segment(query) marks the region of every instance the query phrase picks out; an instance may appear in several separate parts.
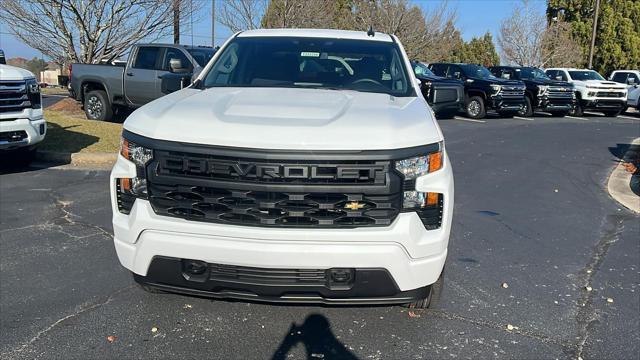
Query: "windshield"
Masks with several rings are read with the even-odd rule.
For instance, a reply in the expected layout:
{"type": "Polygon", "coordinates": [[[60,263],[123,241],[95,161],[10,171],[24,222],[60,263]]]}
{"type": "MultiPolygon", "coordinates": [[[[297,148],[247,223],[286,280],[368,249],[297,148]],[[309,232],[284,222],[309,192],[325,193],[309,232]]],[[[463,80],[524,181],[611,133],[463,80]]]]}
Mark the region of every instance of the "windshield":
{"type": "Polygon", "coordinates": [[[213,56],[215,54],[215,50],[211,48],[188,48],[187,51],[194,59],[200,67],[204,67],[209,61],[213,56]]]}
{"type": "Polygon", "coordinates": [[[519,75],[520,80],[521,79],[526,79],[533,80],[537,79],[544,80],[550,80],[550,78],[541,70],[537,68],[526,67],[524,68],[516,69],[516,71],[519,75]]]}
{"type": "Polygon", "coordinates": [[[584,81],[589,80],[605,80],[600,74],[594,71],[590,70],[584,70],[580,71],[569,71],[570,77],[574,80],[584,81]]]}
{"type": "Polygon", "coordinates": [[[204,87],[280,87],[295,88],[340,89],[368,92],[385,93],[396,96],[414,96],[413,91],[408,82],[409,78],[397,45],[391,42],[338,39],[286,37],[237,37],[226,47],[204,79],[204,87]]]}
{"type": "Polygon", "coordinates": [[[422,63],[418,62],[414,62],[416,63],[413,63],[414,69],[416,76],[422,76],[420,75],[429,76],[435,76],[435,75],[427,66],[422,63]]]}
{"type": "Polygon", "coordinates": [[[488,69],[482,66],[478,65],[467,64],[465,65],[460,65],[465,75],[469,77],[478,78],[496,78],[488,69]]]}

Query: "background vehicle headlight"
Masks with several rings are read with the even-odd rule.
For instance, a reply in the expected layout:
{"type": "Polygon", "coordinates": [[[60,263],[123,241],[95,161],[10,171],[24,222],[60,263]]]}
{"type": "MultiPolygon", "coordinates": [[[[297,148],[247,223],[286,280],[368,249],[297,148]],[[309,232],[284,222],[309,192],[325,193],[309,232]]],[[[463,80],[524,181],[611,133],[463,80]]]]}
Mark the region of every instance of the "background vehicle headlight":
{"type": "Polygon", "coordinates": [[[490,86],[493,92],[494,93],[498,93],[501,89],[501,85],[491,84],[490,86]]]}
{"type": "Polygon", "coordinates": [[[41,97],[40,88],[38,82],[34,79],[28,79],[25,83],[28,98],[31,104],[32,108],[37,109],[41,108],[41,97]]]}
{"type": "Polygon", "coordinates": [[[539,85],[538,87],[538,91],[539,95],[541,95],[545,94],[548,90],[549,87],[545,85],[539,85]]]}
{"type": "Polygon", "coordinates": [[[412,180],[418,177],[438,170],[442,168],[443,157],[442,150],[426,155],[414,157],[402,160],[396,161],[395,166],[398,171],[404,175],[405,180],[412,180]]]}

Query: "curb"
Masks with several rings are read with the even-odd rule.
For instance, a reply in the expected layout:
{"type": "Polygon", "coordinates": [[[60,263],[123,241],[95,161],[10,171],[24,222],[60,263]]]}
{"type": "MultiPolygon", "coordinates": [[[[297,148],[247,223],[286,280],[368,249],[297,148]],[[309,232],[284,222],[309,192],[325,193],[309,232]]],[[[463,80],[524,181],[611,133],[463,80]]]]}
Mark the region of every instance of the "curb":
{"type": "Polygon", "coordinates": [[[36,154],[36,159],[44,162],[78,166],[95,166],[102,167],[111,166],[117,161],[117,153],[69,153],[59,152],[37,151],[36,154]]]}
{"type": "MultiPolygon", "coordinates": [[[[630,186],[630,182],[632,175],[625,170],[621,161],[614,169],[610,175],[608,180],[607,189],[611,197],[623,206],[636,213],[640,214],[640,197],[633,193],[630,186]]],[[[628,158],[631,153],[638,152],[640,153],[640,149],[636,150],[630,148],[625,154],[623,158],[628,158]]],[[[637,138],[631,142],[631,146],[636,147],[640,146],[640,138],[637,138]]]]}

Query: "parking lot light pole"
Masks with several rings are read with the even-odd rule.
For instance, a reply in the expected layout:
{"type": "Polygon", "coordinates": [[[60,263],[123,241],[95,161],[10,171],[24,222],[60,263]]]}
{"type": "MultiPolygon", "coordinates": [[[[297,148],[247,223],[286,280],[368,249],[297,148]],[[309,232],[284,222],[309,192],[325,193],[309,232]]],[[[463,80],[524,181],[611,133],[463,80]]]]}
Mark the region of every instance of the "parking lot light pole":
{"type": "Polygon", "coordinates": [[[215,4],[215,0],[212,0],[212,14],[211,19],[212,23],[211,28],[211,46],[214,47],[215,47],[215,4]]]}
{"type": "Polygon", "coordinates": [[[595,11],[593,25],[591,42],[589,54],[589,58],[588,69],[592,69],[594,51],[596,34],[599,8],[600,0],[596,0],[595,11]]]}

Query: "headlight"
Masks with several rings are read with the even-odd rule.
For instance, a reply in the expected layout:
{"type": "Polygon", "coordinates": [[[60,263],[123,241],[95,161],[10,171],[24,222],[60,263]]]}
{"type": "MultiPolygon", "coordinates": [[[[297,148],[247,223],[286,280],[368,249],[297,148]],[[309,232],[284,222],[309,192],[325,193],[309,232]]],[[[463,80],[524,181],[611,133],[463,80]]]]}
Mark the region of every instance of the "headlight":
{"type": "Polygon", "coordinates": [[[123,137],[121,140],[120,154],[126,159],[131,161],[139,167],[144,167],[152,158],[152,150],[141,146],[134,143],[128,140],[123,137]]]}
{"type": "Polygon", "coordinates": [[[548,90],[549,86],[543,85],[539,85],[538,87],[538,91],[539,95],[541,95],[545,94],[548,90]]]}
{"type": "Polygon", "coordinates": [[[41,108],[41,97],[40,88],[38,82],[34,79],[27,79],[25,83],[28,99],[31,104],[32,108],[37,109],[41,108]]]}
{"type": "Polygon", "coordinates": [[[442,168],[443,157],[442,148],[436,152],[421,156],[414,157],[402,160],[396,161],[395,166],[398,171],[404,175],[405,180],[413,180],[416,178],[438,170],[442,168]]]}
{"type": "Polygon", "coordinates": [[[501,89],[502,88],[501,85],[491,84],[490,86],[493,92],[494,93],[498,93],[501,89]]]}
{"type": "Polygon", "coordinates": [[[123,137],[121,140],[120,154],[126,159],[132,162],[136,165],[136,176],[131,178],[120,178],[116,179],[116,191],[119,211],[128,215],[137,197],[138,198],[146,199],[148,196],[146,176],[146,165],[153,158],[153,154],[152,150],[136,144],[123,137]]]}

